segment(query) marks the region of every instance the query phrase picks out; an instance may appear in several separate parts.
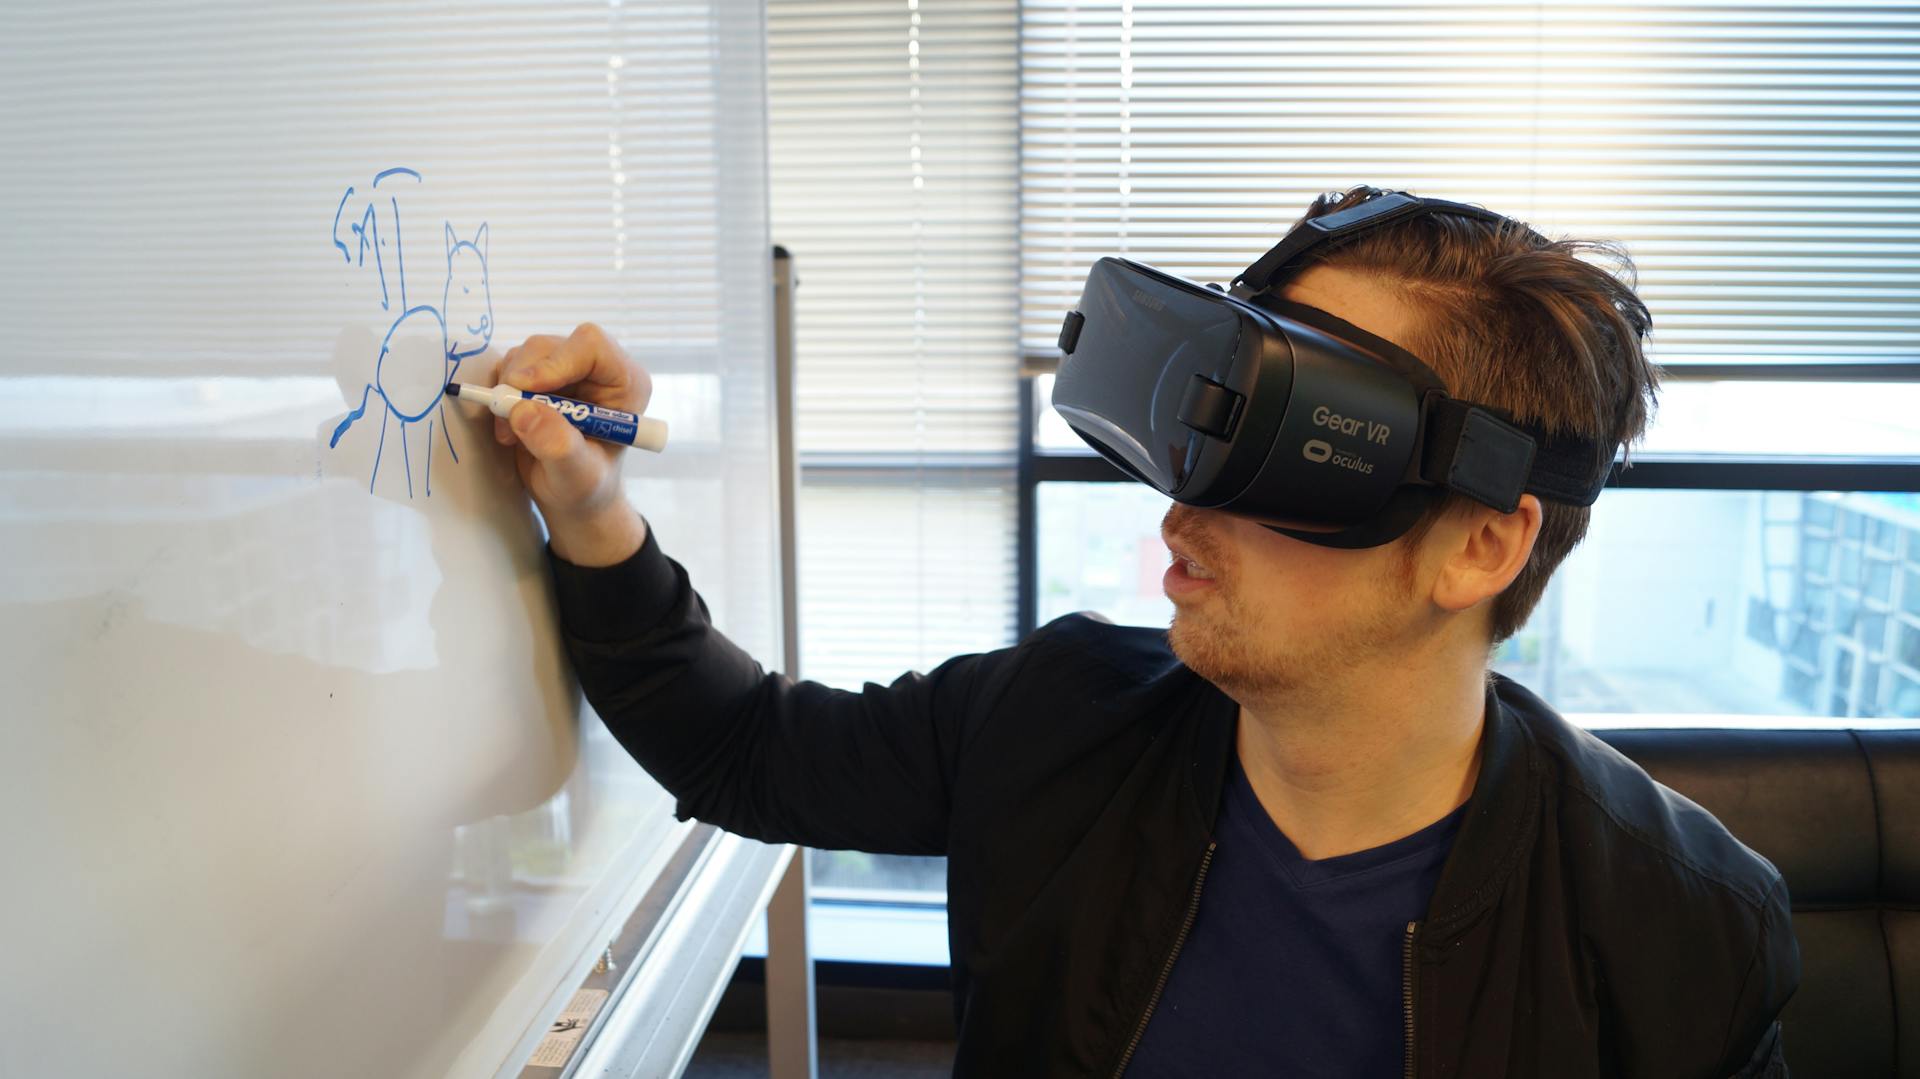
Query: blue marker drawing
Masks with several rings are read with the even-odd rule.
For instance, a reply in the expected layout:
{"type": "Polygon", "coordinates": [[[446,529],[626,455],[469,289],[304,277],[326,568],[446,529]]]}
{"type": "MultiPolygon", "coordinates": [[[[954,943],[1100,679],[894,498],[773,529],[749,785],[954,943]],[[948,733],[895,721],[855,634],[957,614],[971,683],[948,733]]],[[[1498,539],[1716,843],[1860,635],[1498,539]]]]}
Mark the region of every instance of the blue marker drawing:
{"type": "MultiPolygon", "coordinates": [[[[331,240],[349,264],[364,267],[371,251],[383,310],[391,310],[383,252],[390,240],[396,266],[395,283],[402,313],[390,323],[358,403],[333,430],[328,447],[337,448],[342,437],[366,415],[371,399],[379,397],[381,427],[368,488],[372,493],[380,469],[389,424],[397,419],[409,499],[414,493],[410,428],[424,423],[423,492],[431,496],[431,465],[434,448],[434,412],[449,455],[459,461],[442,408],[446,389],[464,358],[483,352],[490,344],[493,322],[487,267],[488,226],[483,222],[468,239],[460,236],[451,222],[444,222],[446,269],[439,305],[409,305],[398,196],[385,198],[388,222],[382,233],[380,199],[369,199],[359,220],[348,225],[358,245],[351,249],[341,238],[339,224],[355,189],[350,186],[336,209],[331,240]]],[[[375,175],[374,185],[397,175],[419,180],[419,172],[405,168],[389,168],[375,175]]]]}
{"type": "Polygon", "coordinates": [[[333,221],[333,226],[331,235],[334,246],[340,250],[346,262],[353,263],[353,255],[345,243],[339,239],[339,222],[348,200],[355,194],[355,188],[349,185],[337,206],[333,221]]]}
{"type": "MultiPolygon", "coordinates": [[[[336,210],[329,239],[349,263],[365,266],[371,253],[380,290],[382,310],[390,309],[389,285],[384,264],[386,251],[390,241],[398,258],[399,229],[397,196],[390,196],[383,202],[375,196],[354,204],[351,213],[347,207],[357,190],[349,185],[336,210]],[[344,215],[353,244],[342,238],[340,225],[344,215]],[[383,211],[389,211],[388,222],[383,226],[380,218],[383,211]]],[[[422,176],[412,168],[388,168],[377,174],[371,186],[377,189],[382,181],[398,176],[420,181],[422,176]]],[[[404,267],[400,267],[401,310],[406,310],[404,267]]]]}
{"type": "Polygon", "coordinates": [[[383,180],[391,176],[400,175],[408,176],[417,181],[422,179],[421,175],[413,169],[402,167],[394,167],[382,171],[375,176],[373,185],[376,189],[383,180]]]}
{"type": "Polygon", "coordinates": [[[445,227],[449,269],[442,295],[441,307],[448,330],[448,354],[455,361],[484,351],[490,341],[493,323],[486,263],[488,237],[487,224],[482,222],[471,241],[459,239],[450,223],[445,227]]]}

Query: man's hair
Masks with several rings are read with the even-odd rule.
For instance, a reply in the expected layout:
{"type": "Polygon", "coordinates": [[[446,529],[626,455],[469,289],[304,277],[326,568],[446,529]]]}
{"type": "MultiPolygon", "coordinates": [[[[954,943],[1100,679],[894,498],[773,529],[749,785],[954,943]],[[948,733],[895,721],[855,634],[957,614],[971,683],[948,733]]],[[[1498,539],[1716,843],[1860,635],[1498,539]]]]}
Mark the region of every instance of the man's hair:
{"type": "MultiPolygon", "coordinates": [[[[1569,239],[1548,241],[1519,222],[1493,223],[1451,213],[1429,213],[1360,232],[1309,260],[1377,281],[1417,313],[1411,340],[1400,343],[1438,373],[1453,398],[1507,409],[1517,421],[1538,423],[1553,435],[1572,433],[1610,446],[1638,441],[1657,399],[1661,371],[1644,355],[1643,340],[1651,328],[1651,314],[1636,294],[1637,270],[1619,242],[1569,239]],[[1625,278],[1579,257],[1584,253],[1613,260],[1625,278]]],[[[1492,604],[1490,649],[1513,635],[1526,622],[1560,563],[1585,536],[1591,509],[1541,499],[1544,520],[1526,566],[1492,604]]],[[[1404,537],[1402,573],[1409,579],[1419,545],[1439,518],[1480,504],[1451,491],[1404,537]]],[[[1381,192],[1361,186],[1320,195],[1301,220],[1343,210],[1381,192]]]]}

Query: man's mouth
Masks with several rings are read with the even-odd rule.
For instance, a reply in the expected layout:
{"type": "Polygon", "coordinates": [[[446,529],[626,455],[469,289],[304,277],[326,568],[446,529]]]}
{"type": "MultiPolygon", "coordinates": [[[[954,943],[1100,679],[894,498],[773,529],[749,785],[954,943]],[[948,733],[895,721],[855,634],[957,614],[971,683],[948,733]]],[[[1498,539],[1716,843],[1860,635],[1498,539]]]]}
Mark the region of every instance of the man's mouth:
{"type": "Polygon", "coordinates": [[[1168,536],[1163,531],[1163,541],[1168,548],[1172,559],[1173,566],[1178,567],[1185,576],[1197,580],[1209,580],[1216,579],[1216,574],[1212,569],[1194,558],[1185,548],[1184,543],[1168,536]]]}
{"type": "Polygon", "coordinates": [[[1190,559],[1184,559],[1175,554],[1174,562],[1181,565],[1188,576],[1200,579],[1214,579],[1215,575],[1204,567],[1190,559]]]}

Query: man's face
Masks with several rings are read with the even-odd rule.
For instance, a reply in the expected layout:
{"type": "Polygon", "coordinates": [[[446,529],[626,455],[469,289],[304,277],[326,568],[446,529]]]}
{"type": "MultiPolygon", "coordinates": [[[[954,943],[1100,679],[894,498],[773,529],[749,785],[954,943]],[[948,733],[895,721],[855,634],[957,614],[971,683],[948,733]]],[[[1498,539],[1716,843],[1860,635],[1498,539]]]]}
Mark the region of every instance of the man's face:
{"type": "MultiPolygon", "coordinates": [[[[1174,503],[1163,520],[1162,535],[1175,557],[1166,588],[1176,608],[1168,639],[1177,656],[1198,674],[1232,692],[1265,695],[1288,694],[1352,676],[1356,667],[1371,666],[1385,656],[1404,653],[1406,643],[1426,631],[1427,605],[1414,600],[1415,571],[1404,539],[1377,548],[1350,550],[1322,547],[1280,534],[1238,516],[1174,503]],[[1181,563],[1190,558],[1212,579],[1194,579],[1181,563]]],[[[1302,273],[1280,291],[1280,298],[1316,307],[1405,348],[1415,316],[1375,282],[1321,266],[1302,273]]]]}

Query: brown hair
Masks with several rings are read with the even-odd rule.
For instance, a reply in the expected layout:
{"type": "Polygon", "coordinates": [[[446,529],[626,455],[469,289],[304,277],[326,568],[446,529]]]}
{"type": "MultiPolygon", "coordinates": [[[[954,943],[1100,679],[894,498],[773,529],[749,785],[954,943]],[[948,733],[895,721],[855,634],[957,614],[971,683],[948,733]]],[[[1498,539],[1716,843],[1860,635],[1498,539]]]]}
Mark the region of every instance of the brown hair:
{"type": "MultiPolygon", "coordinates": [[[[1643,340],[1651,328],[1651,314],[1636,294],[1637,272],[1624,247],[1615,241],[1547,240],[1518,222],[1494,223],[1451,213],[1419,215],[1357,234],[1309,261],[1377,280],[1421,316],[1404,347],[1429,364],[1455,398],[1505,409],[1518,421],[1539,424],[1551,435],[1574,434],[1611,446],[1638,441],[1656,402],[1661,372],[1644,354],[1643,340]],[[1585,253],[1613,260],[1625,278],[1579,257],[1585,253]]],[[[1543,521],[1527,565],[1492,604],[1490,649],[1513,635],[1525,623],[1560,563],[1585,536],[1591,509],[1542,499],[1543,521]]],[[[1404,537],[1402,573],[1410,580],[1414,555],[1436,520],[1480,503],[1451,492],[1404,537]]],[[[1382,192],[1361,186],[1320,195],[1301,220],[1340,211],[1382,192]]]]}

